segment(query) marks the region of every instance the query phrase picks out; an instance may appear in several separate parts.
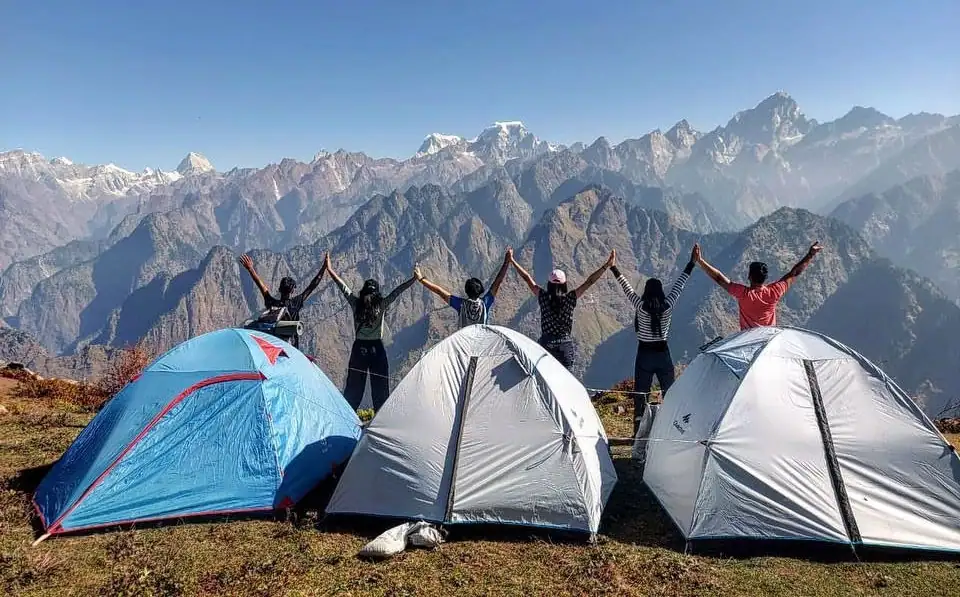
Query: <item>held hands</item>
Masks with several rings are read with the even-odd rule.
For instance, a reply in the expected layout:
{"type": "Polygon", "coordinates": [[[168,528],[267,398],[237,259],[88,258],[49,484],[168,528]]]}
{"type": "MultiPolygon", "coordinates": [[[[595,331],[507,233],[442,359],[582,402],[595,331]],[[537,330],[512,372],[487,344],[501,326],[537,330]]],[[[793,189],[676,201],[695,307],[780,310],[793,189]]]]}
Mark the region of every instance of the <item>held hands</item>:
{"type": "Polygon", "coordinates": [[[424,276],[422,274],[419,264],[416,264],[413,271],[413,275],[415,279],[419,282],[421,282],[424,280],[424,276]]]}
{"type": "Polygon", "coordinates": [[[691,262],[699,265],[702,261],[702,253],[700,248],[699,243],[695,243],[692,250],[691,258],[691,262]]]}
{"type": "Polygon", "coordinates": [[[513,249],[509,246],[506,250],[504,258],[504,263],[510,264],[514,263],[513,249]]]}
{"type": "Polygon", "coordinates": [[[616,251],[614,248],[611,252],[605,264],[605,268],[609,269],[610,268],[616,266],[616,251]]]}
{"type": "Polygon", "coordinates": [[[252,258],[246,254],[242,254],[239,259],[240,263],[248,270],[252,270],[254,265],[252,258]]]}
{"type": "Polygon", "coordinates": [[[325,255],[325,256],[323,264],[323,268],[326,270],[332,270],[332,268],[329,251],[325,255]]]}

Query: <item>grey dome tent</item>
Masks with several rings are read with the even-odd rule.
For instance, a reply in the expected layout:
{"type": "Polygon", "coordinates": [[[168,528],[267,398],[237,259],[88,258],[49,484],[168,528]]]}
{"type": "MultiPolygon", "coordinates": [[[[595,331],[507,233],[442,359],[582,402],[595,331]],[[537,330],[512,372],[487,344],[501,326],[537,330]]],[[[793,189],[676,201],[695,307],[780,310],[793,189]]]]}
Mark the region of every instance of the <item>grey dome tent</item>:
{"type": "Polygon", "coordinates": [[[697,356],[666,395],[651,431],[644,480],[689,543],[701,540],[809,540],[870,547],[960,550],[960,458],[917,405],[881,370],[853,350],[823,335],[792,328],[758,328],[743,331],[705,349],[697,356]]]}
{"type": "Polygon", "coordinates": [[[457,332],[429,350],[399,384],[365,430],[326,509],[328,514],[359,514],[445,523],[500,523],[553,528],[596,533],[604,506],[617,479],[601,422],[583,385],[532,339],[509,329],[475,324],[457,332]]]}

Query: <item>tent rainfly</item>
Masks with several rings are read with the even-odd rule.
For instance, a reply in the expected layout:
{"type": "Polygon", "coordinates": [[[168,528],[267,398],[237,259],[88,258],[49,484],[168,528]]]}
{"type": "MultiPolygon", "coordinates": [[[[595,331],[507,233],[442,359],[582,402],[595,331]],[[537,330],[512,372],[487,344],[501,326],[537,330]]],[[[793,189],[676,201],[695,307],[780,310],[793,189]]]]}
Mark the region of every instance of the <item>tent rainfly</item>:
{"type": "Polygon", "coordinates": [[[853,350],[823,335],[794,328],[759,328],[743,331],[707,348],[689,366],[667,394],[652,429],[644,479],[690,545],[702,540],[805,540],[845,544],[854,547],[960,550],[960,458],[915,403],[881,370],[853,350]]]}
{"type": "Polygon", "coordinates": [[[33,501],[46,531],[46,536],[131,523],[188,517],[268,511],[292,505],[348,458],[360,434],[359,419],[330,380],[297,349],[274,337],[246,330],[226,329],[196,337],[166,352],[109,401],[81,433],[39,485],[33,501]]]}
{"type": "Polygon", "coordinates": [[[359,514],[445,523],[496,523],[555,528],[592,533],[598,530],[602,510],[617,479],[603,427],[583,385],[541,347],[521,333],[495,326],[475,325],[463,329],[434,346],[409,372],[363,433],[327,508],[329,514],[359,514]]]}

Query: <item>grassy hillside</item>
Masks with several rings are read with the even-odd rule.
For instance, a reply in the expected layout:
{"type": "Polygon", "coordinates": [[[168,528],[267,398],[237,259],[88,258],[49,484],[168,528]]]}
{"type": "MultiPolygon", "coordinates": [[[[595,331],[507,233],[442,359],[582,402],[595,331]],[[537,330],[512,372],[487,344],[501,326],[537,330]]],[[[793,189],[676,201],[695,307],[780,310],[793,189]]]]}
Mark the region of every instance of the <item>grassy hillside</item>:
{"type": "MultiPolygon", "coordinates": [[[[56,459],[92,416],[86,409],[47,399],[26,398],[14,381],[0,380],[0,544],[0,587],[5,595],[517,595],[802,595],[817,596],[850,595],[930,596],[959,594],[960,567],[951,562],[859,563],[827,564],[788,558],[723,559],[683,555],[679,535],[641,483],[640,470],[631,463],[626,449],[617,449],[616,463],[620,479],[607,511],[598,544],[571,543],[523,530],[476,533],[455,537],[435,551],[411,550],[389,561],[374,564],[354,557],[362,545],[385,528],[381,526],[346,526],[319,520],[315,511],[287,520],[235,521],[216,524],[189,524],[48,540],[35,549],[29,546],[35,537],[29,497],[47,466],[56,459]]],[[[610,435],[629,433],[630,411],[613,402],[600,408],[610,435]]]]}

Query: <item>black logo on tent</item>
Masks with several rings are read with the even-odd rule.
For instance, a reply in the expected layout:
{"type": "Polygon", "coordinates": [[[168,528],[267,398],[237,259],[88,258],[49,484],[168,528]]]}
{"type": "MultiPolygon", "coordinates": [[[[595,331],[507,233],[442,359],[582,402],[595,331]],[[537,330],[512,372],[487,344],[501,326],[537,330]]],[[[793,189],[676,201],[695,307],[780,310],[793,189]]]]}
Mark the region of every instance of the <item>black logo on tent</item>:
{"type": "Polygon", "coordinates": [[[686,429],[683,425],[688,425],[690,421],[691,416],[690,412],[681,418],[683,424],[682,426],[679,421],[675,420],[673,422],[673,426],[682,434],[686,433],[686,429]]]}

